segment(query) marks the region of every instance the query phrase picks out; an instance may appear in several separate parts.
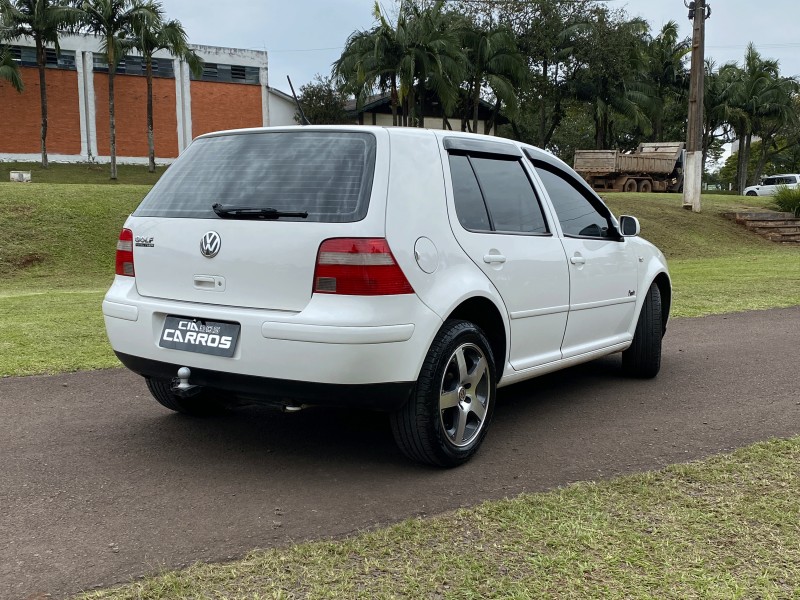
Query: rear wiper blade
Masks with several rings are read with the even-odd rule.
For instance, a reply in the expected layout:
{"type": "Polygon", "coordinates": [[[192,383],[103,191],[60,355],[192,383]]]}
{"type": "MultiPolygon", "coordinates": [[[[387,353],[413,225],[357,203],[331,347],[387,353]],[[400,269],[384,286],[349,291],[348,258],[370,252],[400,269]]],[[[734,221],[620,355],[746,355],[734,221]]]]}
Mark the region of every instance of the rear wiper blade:
{"type": "Polygon", "coordinates": [[[308,218],[308,211],[298,212],[280,211],[274,208],[242,207],[227,207],[219,203],[215,203],[212,207],[215,213],[222,218],[239,219],[264,219],[268,220],[284,218],[308,218]]]}

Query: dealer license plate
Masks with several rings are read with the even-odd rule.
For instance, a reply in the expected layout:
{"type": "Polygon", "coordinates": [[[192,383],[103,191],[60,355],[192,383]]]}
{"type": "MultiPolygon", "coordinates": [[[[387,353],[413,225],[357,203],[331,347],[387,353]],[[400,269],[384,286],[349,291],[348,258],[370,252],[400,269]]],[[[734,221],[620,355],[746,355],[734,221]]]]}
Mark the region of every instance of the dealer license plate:
{"type": "Polygon", "coordinates": [[[219,322],[186,317],[172,316],[167,316],[159,341],[159,347],[207,354],[231,358],[234,354],[240,330],[240,323],[219,322]]]}

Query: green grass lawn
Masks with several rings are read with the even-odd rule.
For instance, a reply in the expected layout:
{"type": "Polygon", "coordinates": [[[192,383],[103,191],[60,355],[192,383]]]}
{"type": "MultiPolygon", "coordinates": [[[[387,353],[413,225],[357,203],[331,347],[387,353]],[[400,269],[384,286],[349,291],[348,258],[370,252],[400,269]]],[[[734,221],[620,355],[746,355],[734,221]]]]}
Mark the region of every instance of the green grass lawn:
{"type": "Polygon", "coordinates": [[[144,185],[152,186],[164,172],[167,167],[157,166],[155,174],[148,173],[147,166],[133,165],[117,165],[118,177],[116,181],[110,179],[110,166],[106,164],[83,163],[77,164],[50,163],[48,169],[43,169],[40,163],[0,162],[0,182],[9,182],[10,171],[31,171],[32,183],[79,184],[121,184],[144,185]]]}
{"type": "Polygon", "coordinates": [[[114,589],[92,593],[83,598],[125,600],[323,598],[426,598],[457,599],[612,598],[706,599],[800,598],[800,498],[800,440],[761,443],[729,455],[599,483],[581,483],[546,493],[523,496],[425,519],[418,519],[337,541],[321,541],[280,549],[254,552],[241,561],[221,565],[199,564],[186,570],[166,573],[114,589]]]}
{"type": "Polygon", "coordinates": [[[603,197],[616,215],[630,214],[639,218],[642,228],[642,236],[657,245],[667,255],[674,288],[673,317],[689,317],[800,304],[800,246],[783,246],[759,237],[721,216],[725,212],[772,209],[770,198],[723,195],[703,195],[700,215],[683,209],[681,196],[670,194],[608,194],[603,197]]]}

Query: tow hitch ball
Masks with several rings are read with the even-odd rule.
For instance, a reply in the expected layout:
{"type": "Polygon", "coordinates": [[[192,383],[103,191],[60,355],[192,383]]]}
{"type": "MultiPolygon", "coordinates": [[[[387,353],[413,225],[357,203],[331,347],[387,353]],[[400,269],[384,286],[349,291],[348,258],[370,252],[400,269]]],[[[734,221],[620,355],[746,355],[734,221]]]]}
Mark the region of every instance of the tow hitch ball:
{"type": "Polygon", "coordinates": [[[189,384],[189,377],[192,375],[190,369],[186,367],[182,367],[178,370],[177,377],[172,379],[172,392],[179,397],[183,398],[187,398],[195,396],[202,390],[201,386],[189,384]]]}

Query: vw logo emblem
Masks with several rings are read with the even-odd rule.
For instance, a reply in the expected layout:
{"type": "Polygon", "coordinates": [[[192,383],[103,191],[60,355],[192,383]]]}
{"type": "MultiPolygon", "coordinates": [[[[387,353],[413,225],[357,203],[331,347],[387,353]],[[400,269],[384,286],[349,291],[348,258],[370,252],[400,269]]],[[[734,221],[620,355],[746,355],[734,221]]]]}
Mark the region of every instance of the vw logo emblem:
{"type": "Polygon", "coordinates": [[[215,257],[219,252],[221,248],[221,239],[218,233],[213,231],[208,231],[202,238],[200,244],[200,250],[203,256],[210,258],[215,257]]]}

